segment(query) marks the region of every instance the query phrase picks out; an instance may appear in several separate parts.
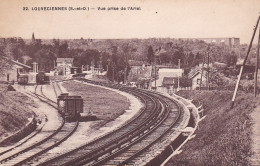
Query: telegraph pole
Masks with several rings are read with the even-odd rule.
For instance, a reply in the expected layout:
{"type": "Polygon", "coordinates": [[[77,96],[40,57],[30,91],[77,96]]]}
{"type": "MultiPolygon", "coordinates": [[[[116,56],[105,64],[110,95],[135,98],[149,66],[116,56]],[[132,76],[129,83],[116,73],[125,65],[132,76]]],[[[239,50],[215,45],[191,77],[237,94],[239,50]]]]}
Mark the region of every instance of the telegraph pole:
{"type": "MultiPolygon", "coordinates": [[[[180,82],[179,76],[178,74],[178,91],[180,86],[179,80],[180,82]]],[[[178,59],[178,67],[180,70],[180,59],[178,59]]]]}
{"type": "Polygon", "coordinates": [[[239,76],[238,74],[238,79],[236,84],[234,92],[231,103],[231,107],[230,108],[232,109],[234,105],[234,103],[236,96],[240,80],[242,75],[243,69],[245,65],[251,49],[255,34],[259,23],[260,17],[259,15],[257,21],[255,28],[254,27],[254,31],[251,39],[250,45],[249,45],[247,53],[242,65],[240,69],[239,76]]]}
{"type": "Polygon", "coordinates": [[[115,81],[114,68],[114,64],[113,61],[111,66],[112,68],[112,78],[114,84],[115,81]]]}
{"type": "Polygon", "coordinates": [[[125,67],[124,72],[124,84],[126,84],[126,77],[127,71],[127,67],[125,67]]]}
{"type": "Polygon", "coordinates": [[[155,73],[155,92],[157,88],[156,85],[156,77],[157,79],[156,70],[156,65],[154,65],[155,73]]]}
{"type": "Polygon", "coordinates": [[[199,90],[201,90],[202,83],[203,73],[204,63],[205,57],[203,55],[203,61],[202,65],[201,72],[200,85],[199,90]]]}
{"type": "Polygon", "coordinates": [[[258,73],[258,68],[259,58],[259,54],[260,40],[260,27],[259,29],[258,43],[257,52],[257,57],[255,71],[255,79],[254,92],[255,98],[257,95],[257,87],[258,73]]]}
{"type": "Polygon", "coordinates": [[[156,72],[157,74],[156,67],[156,56],[154,54],[154,65],[155,79],[155,92],[157,88],[156,83],[157,76],[156,72]]]}
{"type": "Polygon", "coordinates": [[[207,82],[208,90],[210,90],[210,80],[209,73],[210,69],[209,66],[209,62],[210,56],[208,51],[207,60],[207,82]]]}

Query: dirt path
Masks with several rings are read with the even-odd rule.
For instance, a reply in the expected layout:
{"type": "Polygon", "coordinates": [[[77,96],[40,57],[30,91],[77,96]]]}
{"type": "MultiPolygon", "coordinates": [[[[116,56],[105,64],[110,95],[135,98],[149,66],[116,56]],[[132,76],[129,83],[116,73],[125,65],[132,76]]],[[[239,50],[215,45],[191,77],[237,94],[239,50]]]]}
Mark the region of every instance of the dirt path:
{"type": "Polygon", "coordinates": [[[257,166],[259,166],[260,164],[260,107],[258,104],[258,106],[251,114],[253,124],[252,129],[252,150],[254,154],[253,155],[251,159],[251,161],[252,165],[257,166]]]}

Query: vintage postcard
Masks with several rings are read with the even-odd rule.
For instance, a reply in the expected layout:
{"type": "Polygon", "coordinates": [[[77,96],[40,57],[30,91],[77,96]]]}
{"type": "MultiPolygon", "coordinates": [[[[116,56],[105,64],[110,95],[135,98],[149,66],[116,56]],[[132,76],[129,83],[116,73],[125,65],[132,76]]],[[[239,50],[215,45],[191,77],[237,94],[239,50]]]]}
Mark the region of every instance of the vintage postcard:
{"type": "Polygon", "coordinates": [[[0,165],[67,165],[81,165],[98,166],[102,165],[163,166],[230,166],[260,166],[260,75],[259,71],[260,25],[260,0],[221,0],[217,1],[207,0],[138,0],[0,0],[0,165]]]}

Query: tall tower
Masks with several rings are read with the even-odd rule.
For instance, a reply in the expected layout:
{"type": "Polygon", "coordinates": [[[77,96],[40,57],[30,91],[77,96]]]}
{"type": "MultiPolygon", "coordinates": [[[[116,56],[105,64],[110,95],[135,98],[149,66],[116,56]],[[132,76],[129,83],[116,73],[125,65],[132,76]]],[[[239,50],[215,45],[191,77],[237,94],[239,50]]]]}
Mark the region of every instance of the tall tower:
{"type": "Polygon", "coordinates": [[[35,41],[35,38],[34,33],[33,31],[32,38],[32,43],[36,42],[35,41]]]}

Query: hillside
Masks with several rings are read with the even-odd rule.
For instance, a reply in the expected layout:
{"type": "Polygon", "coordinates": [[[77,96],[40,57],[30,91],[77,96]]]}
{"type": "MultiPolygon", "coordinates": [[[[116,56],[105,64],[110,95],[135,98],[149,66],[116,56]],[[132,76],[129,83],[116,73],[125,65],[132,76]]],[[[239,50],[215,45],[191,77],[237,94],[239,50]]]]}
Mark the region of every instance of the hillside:
{"type": "Polygon", "coordinates": [[[6,137],[11,135],[22,128],[29,122],[29,118],[33,118],[33,113],[30,109],[29,106],[34,106],[35,108],[35,105],[32,100],[20,93],[15,91],[7,91],[7,85],[5,84],[0,84],[0,141],[4,139],[6,137]]]}
{"type": "Polygon", "coordinates": [[[199,128],[195,133],[196,137],[190,141],[182,148],[183,152],[175,156],[168,162],[167,166],[182,166],[191,165],[195,166],[206,165],[216,166],[221,165],[250,165],[250,158],[252,154],[251,147],[251,140],[250,135],[252,131],[252,123],[250,123],[250,114],[256,106],[259,106],[260,102],[260,97],[254,98],[253,94],[243,93],[238,93],[234,108],[230,110],[230,101],[232,97],[232,91],[182,91],[178,94],[187,98],[194,100],[197,105],[202,104],[205,111],[206,118],[199,123],[199,128]]]}

